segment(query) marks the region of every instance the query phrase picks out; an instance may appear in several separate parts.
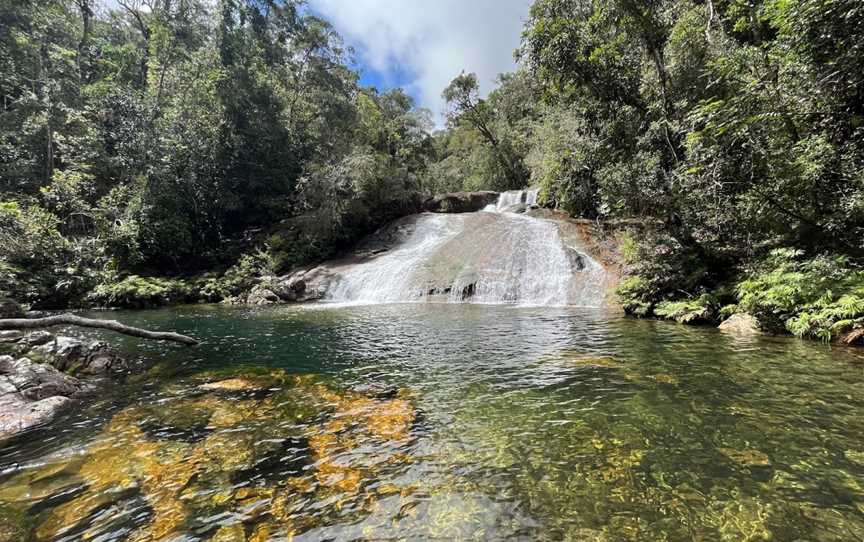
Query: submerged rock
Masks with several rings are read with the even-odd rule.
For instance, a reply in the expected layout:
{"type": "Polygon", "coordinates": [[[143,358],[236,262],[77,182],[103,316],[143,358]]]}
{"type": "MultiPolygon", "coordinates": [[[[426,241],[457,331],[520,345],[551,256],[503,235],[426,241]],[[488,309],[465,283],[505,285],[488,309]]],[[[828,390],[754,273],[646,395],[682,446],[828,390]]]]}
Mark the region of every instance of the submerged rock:
{"type": "Polygon", "coordinates": [[[755,317],[746,313],[736,313],[720,324],[719,329],[726,333],[742,336],[754,336],[762,333],[758,322],[755,317]]]}
{"type": "Polygon", "coordinates": [[[718,448],[718,451],[732,461],[744,467],[771,467],[771,462],[769,456],[761,451],[753,449],[739,450],[728,448],[718,448]]]}
{"type": "Polygon", "coordinates": [[[126,539],[136,541],[182,538],[193,532],[209,540],[268,540],[305,532],[340,513],[363,514],[373,510],[378,500],[400,492],[399,487],[384,492],[374,483],[382,469],[395,468],[411,461],[403,445],[410,440],[416,413],[410,402],[399,397],[381,398],[331,388],[315,377],[291,376],[275,370],[269,374],[238,375],[192,388],[213,393],[184,394],[158,405],[133,405],[117,413],[81,455],[35,471],[26,471],[7,482],[5,487],[18,489],[0,493],[0,497],[22,512],[34,505],[32,488],[38,480],[52,480],[40,494],[66,496],[45,508],[29,538],[37,540],[98,539],[116,531],[116,525],[105,523],[117,511],[138,509],[126,539]],[[252,386],[281,387],[276,393],[263,398],[222,394],[217,391],[247,390],[252,386]],[[206,422],[209,428],[197,438],[187,440],[185,431],[206,422]],[[302,410],[312,404],[311,414],[302,410]]]}
{"type": "Polygon", "coordinates": [[[623,363],[619,360],[611,356],[597,356],[576,352],[566,352],[563,356],[567,364],[576,367],[582,367],[590,369],[594,368],[617,369],[624,367],[623,363]]]}
{"type": "Polygon", "coordinates": [[[259,391],[265,389],[263,385],[244,378],[232,378],[225,380],[203,384],[197,387],[200,389],[207,391],[259,391]]]}

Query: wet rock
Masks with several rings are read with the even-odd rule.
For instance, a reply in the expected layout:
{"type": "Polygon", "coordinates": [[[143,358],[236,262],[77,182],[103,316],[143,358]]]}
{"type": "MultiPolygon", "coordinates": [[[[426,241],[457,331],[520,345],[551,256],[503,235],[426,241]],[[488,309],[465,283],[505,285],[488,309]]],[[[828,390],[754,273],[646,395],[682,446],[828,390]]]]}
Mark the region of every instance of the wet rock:
{"type": "Polygon", "coordinates": [[[30,347],[40,346],[46,344],[54,339],[54,335],[49,332],[42,330],[29,333],[23,336],[20,342],[20,344],[30,347]]]}
{"type": "Polygon", "coordinates": [[[671,385],[675,385],[679,384],[679,379],[675,376],[671,374],[667,373],[661,373],[659,374],[653,375],[653,379],[657,382],[671,385]]]}
{"type": "Polygon", "coordinates": [[[572,269],[575,271],[582,271],[586,267],[585,263],[584,256],[581,252],[568,246],[565,246],[565,250],[572,269]]]}
{"type": "Polygon", "coordinates": [[[307,438],[301,437],[289,437],[283,439],[275,446],[268,450],[260,456],[255,458],[249,466],[235,470],[231,476],[232,483],[237,483],[249,480],[256,481],[270,478],[277,480],[292,476],[300,476],[311,463],[311,449],[307,438]]]}
{"type": "MultiPolygon", "coordinates": [[[[336,272],[326,265],[322,265],[309,268],[304,268],[296,270],[271,282],[268,291],[276,297],[267,296],[266,304],[281,303],[301,303],[319,300],[323,298],[336,276],[336,272]]],[[[248,302],[252,303],[255,299],[248,302]]]]}
{"type": "Polygon", "coordinates": [[[13,318],[21,318],[25,317],[25,312],[20,304],[11,299],[5,298],[0,298],[0,318],[4,319],[13,318]]]}
{"type": "Polygon", "coordinates": [[[753,467],[771,467],[771,462],[769,456],[761,451],[753,449],[742,450],[738,450],[730,448],[718,448],[718,451],[732,461],[744,467],[750,468],[753,467]]]}
{"type": "Polygon", "coordinates": [[[488,205],[496,202],[499,196],[498,192],[482,191],[477,192],[458,192],[441,194],[427,200],[423,205],[423,209],[427,211],[439,213],[463,213],[479,211],[488,205]]]}
{"type": "Polygon", "coordinates": [[[847,345],[860,346],[864,345],[864,328],[858,328],[844,333],[840,335],[838,339],[842,343],[847,345]]]}
{"type": "Polygon", "coordinates": [[[617,359],[610,356],[594,356],[581,353],[569,352],[565,352],[563,356],[567,364],[577,367],[583,367],[589,369],[595,369],[599,368],[606,369],[620,369],[624,365],[617,359]]]}
{"type": "Polygon", "coordinates": [[[47,421],[69,406],[75,393],[81,389],[81,383],[73,377],[66,375],[49,365],[36,363],[27,358],[16,359],[10,356],[0,356],[0,439],[7,438],[17,433],[47,421]]]}
{"type": "Polygon", "coordinates": [[[106,374],[112,370],[121,368],[122,364],[121,359],[108,344],[100,341],[92,341],[88,342],[69,337],[58,336],[32,349],[34,352],[48,360],[50,364],[59,370],[75,374],[92,375],[106,374]]]}
{"type": "Polygon", "coordinates": [[[860,466],[864,466],[864,451],[846,450],[844,452],[844,456],[847,460],[856,464],[860,466]]]}
{"type": "Polygon", "coordinates": [[[758,322],[755,317],[746,313],[736,313],[719,325],[719,329],[726,333],[742,336],[752,336],[762,334],[758,322]]]}
{"type": "Polygon", "coordinates": [[[352,392],[356,393],[377,399],[389,399],[396,398],[400,392],[399,388],[391,386],[368,384],[365,384],[353,387],[352,392]]]}
{"type": "Polygon", "coordinates": [[[306,281],[301,277],[288,277],[290,278],[278,282],[273,288],[273,292],[278,296],[281,301],[288,302],[295,302],[302,299],[306,291],[307,287],[306,281]]]}
{"type": "Polygon", "coordinates": [[[280,298],[277,294],[267,287],[262,285],[256,285],[249,293],[246,300],[247,304],[262,306],[275,304],[280,302],[280,298]]]}
{"type": "Polygon", "coordinates": [[[198,386],[198,389],[208,391],[258,391],[266,388],[265,386],[247,379],[238,377],[215,382],[208,383],[198,386]]]}
{"type": "Polygon", "coordinates": [[[0,333],[0,343],[16,343],[24,337],[25,333],[21,331],[15,330],[2,330],[0,333]]]}
{"type": "Polygon", "coordinates": [[[27,400],[36,401],[57,395],[70,396],[80,389],[80,382],[76,379],[59,371],[50,365],[33,362],[27,358],[14,359],[10,356],[2,356],[0,360],[0,373],[5,379],[6,389],[10,385],[27,400]]]}

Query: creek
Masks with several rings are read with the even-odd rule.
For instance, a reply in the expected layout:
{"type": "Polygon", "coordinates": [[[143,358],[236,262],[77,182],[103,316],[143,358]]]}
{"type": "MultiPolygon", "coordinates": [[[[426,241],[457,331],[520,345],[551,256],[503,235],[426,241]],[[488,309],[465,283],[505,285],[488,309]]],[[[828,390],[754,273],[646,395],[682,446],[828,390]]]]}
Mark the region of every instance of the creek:
{"type": "Polygon", "coordinates": [[[777,337],[734,337],[714,329],[630,319],[604,305],[604,268],[551,223],[506,211],[530,203],[530,192],[503,197],[506,207],[459,215],[421,215],[396,232],[396,245],[375,257],[343,270],[321,304],[246,308],[205,305],[110,314],[128,325],[186,333],[204,341],[194,349],[88,332],[86,336],[110,340],[137,362],[128,375],[102,385],[77,409],[0,446],[0,541],[215,541],[411,539],[531,539],[607,541],[678,540],[769,540],[847,541],[864,539],[864,358],[857,350],[777,337]]]}

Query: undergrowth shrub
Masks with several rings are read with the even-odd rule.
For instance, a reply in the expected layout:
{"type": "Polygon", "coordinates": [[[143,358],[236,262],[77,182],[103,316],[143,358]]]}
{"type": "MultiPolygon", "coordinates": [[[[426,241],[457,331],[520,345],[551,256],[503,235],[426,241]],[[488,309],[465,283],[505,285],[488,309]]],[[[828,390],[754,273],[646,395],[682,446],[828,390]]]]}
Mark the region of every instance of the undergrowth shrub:
{"type": "Polygon", "coordinates": [[[695,298],[673,301],[665,301],[658,303],[654,310],[655,315],[681,323],[689,324],[713,322],[717,317],[719,304],[717,296],[707,293],[695,298]]]}
{"type": "Polygon", "coordinates": [[[204,299],[210,301],[220,301],[249,290],[255,285],[262,276],[274,273],[279,266],[278,257],[267,251],[258,249],[251,253],[243,255],[236,264],[231,267],[220,276],[211,278],[205,281],[200,289],[200,296],[204,299]]]}
{"type": "Polygon", "coordinates": [[[142,277],[135,275],[130,275],[118,281],[99,284],[88,294],[87,301],[95,305],[102,306],[133,308],[146,308],[196,300],[197,294],[189,284],[181,280],[155,277],[142,277]]]}
{"type": "Polygon", "coordinates": [[[856,266],[845,256],[822,255],[806,259],[801,251],[790,249],[773,250],[767,259],[750,271],[749,278],[738,284],[739,307],[755,316],[763,327],[771,331],[787,331],[797,336],[831,340],[846,332],[864,327],[864,270],[856,266]]]}
{"type": "Polygon", "coordinates": [[[669,306],[670,302],[682,299],[693,299],[689,303],[696,303],[700,296],[706,293],[705,285],[709,270],[692,248],[686,247],[673,237],[662,233],[648,231],[641,232],[639,242],[634,240],[635,233],[631,232],[625,235],[622,242],[622,255],[625,259],[627,278],[619,285],[616,292],[626,312],[636,316],[660,315],[657,310],[677,314],[685,308],[669,306]]]}

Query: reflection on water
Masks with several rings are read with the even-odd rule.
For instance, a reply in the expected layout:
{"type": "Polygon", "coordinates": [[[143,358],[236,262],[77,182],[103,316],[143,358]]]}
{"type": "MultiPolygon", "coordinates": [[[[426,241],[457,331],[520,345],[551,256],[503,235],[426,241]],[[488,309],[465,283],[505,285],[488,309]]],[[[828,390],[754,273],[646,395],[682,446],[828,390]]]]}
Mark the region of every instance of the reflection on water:
{"type": "Polygon", "coordinates": [[[459,305],[391,306],[257,310],[204,307],[116,314],[125,323],[176,329],[207,341],[196,349],[120,340],[153,366],[106,388],[86,408],[5,444],[0,453],[0,540],[301,540],[409,538],[514,538],[592,540],[789,540],[840,541],[864,539],[864,400],[860,392],[864,374],[859,352],[781,338],[735,339],[710,330],[626,319],[600,311],[459,305]]]}

